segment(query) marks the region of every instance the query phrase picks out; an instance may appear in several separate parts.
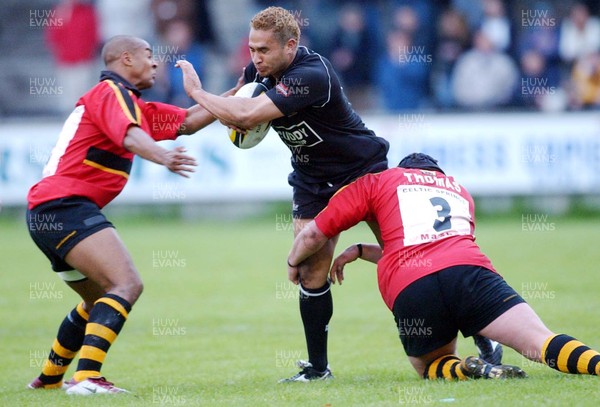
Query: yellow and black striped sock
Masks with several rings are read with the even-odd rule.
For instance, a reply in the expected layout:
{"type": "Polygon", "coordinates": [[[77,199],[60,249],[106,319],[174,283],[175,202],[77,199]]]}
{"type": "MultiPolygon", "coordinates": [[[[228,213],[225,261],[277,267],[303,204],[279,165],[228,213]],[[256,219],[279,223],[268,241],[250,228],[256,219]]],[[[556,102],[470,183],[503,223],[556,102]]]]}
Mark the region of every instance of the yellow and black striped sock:
{"type": "Polygon", "coordinates": [[[126,320],[131,309],[131,305],[124,299],[114,294],[106,294],[95,302],[94,306],[90,314],[86,329],[77,370],[74,375],[74,379],[79,382],[88,378],[101,376],[100,371],[108,350],[120,332],[126,320]]]}
{"type": "Polygon", "coordinates": [[[461,359],[454,355],[449,354],[440,357],[433,361],[427,366],[423,375],[424,379],[440,379],[442,378],[448,380],[466,380],[467,378],[461,369],[460,365],[461,363],[461,359]]]}
{"type": "Polygon", "coordinates": [[[542,347],[542,359],[545,364],[552,368],[565,373],[581,374],[600,375],[600,353],[590,348],[586,345],[571,336],[560,334],[549,337],[544,343],[542,347]]]}
{"type": "Polygon", "coordinates": [[[39,377],[45,388],[56,388],[61,387],[63,377],[71,362],[81,347],[84,338],[86,325],[89,315],[83,308],[83,302],[76,306],[65,318],[60,326],[49,355],[42,368],[42,372],[39,377]]]}

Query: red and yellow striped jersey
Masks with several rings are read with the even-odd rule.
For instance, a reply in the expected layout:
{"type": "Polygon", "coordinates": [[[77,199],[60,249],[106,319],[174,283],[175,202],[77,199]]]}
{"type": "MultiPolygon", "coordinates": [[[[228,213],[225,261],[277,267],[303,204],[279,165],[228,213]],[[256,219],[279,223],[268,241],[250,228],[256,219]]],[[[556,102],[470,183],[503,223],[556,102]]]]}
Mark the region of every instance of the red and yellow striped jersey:
{"type": "Polygon", "coordinates": [[[144,102],[140,97],[140,92],[123,78],[111,71],[103,71],[99,83],[79,99],[75,108],[65,122],[43,173],[43,179],[31,188],[28,195],[28,204],[30,209],[44,202],[70,196],[83,196],[94,202],[101,208],[114,199],[123,189],[127,181],[132,164],[134,155],[123,147],[123,141],[130,126],[138,126],[145,131],[155,140],[175,139],[178,135],[177,131],[185,119],[186,110],[175,106],[154,102],[144,102]]]}

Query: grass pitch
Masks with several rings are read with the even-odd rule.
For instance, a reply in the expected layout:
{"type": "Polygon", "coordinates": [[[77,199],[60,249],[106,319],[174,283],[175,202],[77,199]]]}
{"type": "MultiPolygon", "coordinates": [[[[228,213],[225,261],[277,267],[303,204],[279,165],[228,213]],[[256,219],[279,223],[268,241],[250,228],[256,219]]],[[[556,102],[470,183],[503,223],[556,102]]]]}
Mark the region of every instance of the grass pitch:
{"type": "MultiPolygon", "coordinates": [[[[427,382],[419,379],[410,367],[399,342],[391,314],[380,299],[373,265],[359,261],[347,267],[345,285],[334,287],[334,316],[330,325],[330,362],[336,380],[321,383],[281,385],[276,380],[296,373],[295,360],[307,357],[298,309],[296,287],[287,282],[285,260],[292,240],[288,214],[255,221],[229,222],[138,221],[112,218],[144,279],[145,290],[107,358],[103,372],[108,379],[134,393],[126,396],[70,397],[59,391],[27,391],[24,386],[38,374],[61,319],[79,300],[51,271],[48,263],[29,238],[23,220],[0,220],[0,268],[4,279],[0,291],[0,339],[3,357],[0,366],[0,405],[79,405],[94,406],[117,405],[288,406],[505,405],[596,405],[600,395],[598,377],[564,375],[528,361],[506,348],[504,362],[521,366],[529,373],[529,379],[509,381],[427,382]]],[[[600,349],[598,329],[600,302],[597,268],[600,258],[596,244],[600,239],[600,220],[545,219],[543,227],[530,228],[536,220],[517,216],[500,220],[481,220],[478,226],[478,242],[510,284],[525,297],[553,331],[572,334],[595,349],[600,349]]],[[[342,235],[337,251],[356,241],[373,241],[367,228],[362,226],[342,235]]],[[[475,354],[471,339],[459,339],[460,355],[475,354]]]]}

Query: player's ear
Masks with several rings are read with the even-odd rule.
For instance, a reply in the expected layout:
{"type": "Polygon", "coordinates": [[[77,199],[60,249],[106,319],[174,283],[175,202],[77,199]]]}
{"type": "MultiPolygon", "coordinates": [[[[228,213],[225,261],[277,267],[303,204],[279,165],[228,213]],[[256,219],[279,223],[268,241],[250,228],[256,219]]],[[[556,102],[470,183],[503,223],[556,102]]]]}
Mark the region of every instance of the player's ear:
{"type": "Polygon", "coordinates": [[[291,53],[295,51],[297,47],[298,43],[298,42],[295,38],[292,38],[288,39],[284,46],[287,52],[291,53]]]}
{"type": "Polygon", "coordinates": [[[128,51],[123,51],[121,54],[120,59],[123,64],[127,66],[131,66],[132,64],[132,56],[130,52],[128,51]]]}

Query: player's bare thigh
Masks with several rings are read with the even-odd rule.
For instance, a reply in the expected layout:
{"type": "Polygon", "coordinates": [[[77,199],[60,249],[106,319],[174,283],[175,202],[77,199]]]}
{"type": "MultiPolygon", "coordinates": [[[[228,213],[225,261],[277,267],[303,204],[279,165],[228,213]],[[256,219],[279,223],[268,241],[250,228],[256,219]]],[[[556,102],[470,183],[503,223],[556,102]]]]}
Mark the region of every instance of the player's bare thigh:
{"type": "MultiPolygon", "coordinates": [[[[116,232],[113,228],[105,228],[85,238],[71,249],[65,258],[66,262],[80,272],[99,287],[102,292],[115,294],[123,298],[133,305],[142,291],[143,287],[140,276],[134,266],[130,255],[116,232]]],[[[93,286],[89,285],[85,292],[94,290],[93,286]]],[[[82,286],[81,291],[87,288],[82,286]]]]}
{"type": "Polygon", "coordinates": [[[512,348],[531,360],[540,361],[541,352],[542,346],[546,339],[553,334],[544,324],[532,308],[526,303],[520,303],[509,309],[489,324],[478,333],[482,335],[512,348]]]}
{"type": "MultiPolygon", "coordinates": [[[[327,281],[328,276],[339,235],[328,240],[326,244],[317,252],[301,263],[298,269],[300,276],[300,281],[303,287],[310,289],[316,289],[322,287],[327,281]]],[[[313,219],[299,219],[295,218],[293,221],[294,225],[294,237],[313,219]]]]}

